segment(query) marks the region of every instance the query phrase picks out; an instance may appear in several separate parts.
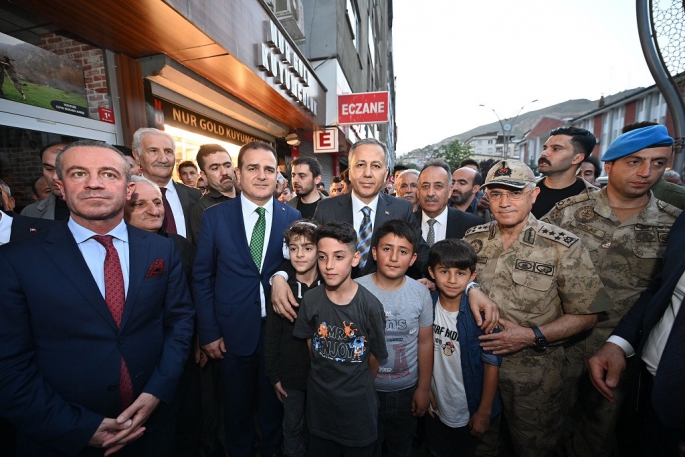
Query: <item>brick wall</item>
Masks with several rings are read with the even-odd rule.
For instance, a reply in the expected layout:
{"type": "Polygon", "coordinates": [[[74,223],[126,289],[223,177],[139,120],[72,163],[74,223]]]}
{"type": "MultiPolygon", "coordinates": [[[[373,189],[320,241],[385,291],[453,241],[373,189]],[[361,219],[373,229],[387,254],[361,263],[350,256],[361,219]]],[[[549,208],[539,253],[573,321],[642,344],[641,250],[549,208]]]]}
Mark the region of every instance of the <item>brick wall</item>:
{"type": "Polygon", "coordinates": [[[41,36],[41,41],[37,46],[45,50],[67,58],[82,66],[86,86],[89,114],[89,118],[99,120],[98,106],[111,107],[111,103],[108,91],[103,51],[98,48],[82,43],[71,38],[50,33],[41,36]]]}

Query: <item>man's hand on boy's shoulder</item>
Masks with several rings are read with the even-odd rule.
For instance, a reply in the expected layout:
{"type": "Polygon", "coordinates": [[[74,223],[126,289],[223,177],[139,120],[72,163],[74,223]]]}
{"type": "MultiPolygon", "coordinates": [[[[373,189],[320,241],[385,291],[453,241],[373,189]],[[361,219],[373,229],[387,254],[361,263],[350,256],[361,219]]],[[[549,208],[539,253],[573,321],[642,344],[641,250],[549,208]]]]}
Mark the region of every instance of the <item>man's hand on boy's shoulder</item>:
{"type": "Polygon", "coordinates": [[[435,287],[435,283],[430,280],[431,279],[425,278],[421,278],[417,280],[417,281],[425,286],[432,292],[436,290],[435,287]]]}
{"type": "Polygon", "coordinates": [[[482,330],[487,334],[492,333],[497,326],[500,319],[498,305],[494,302],[483,292],[476,288],[472,288],[469,292],[468,298],[470,308],[478,326],[482,330]],[[484,320],[481,316],[481,311],[484,315],[484,320]]]}
{"type": "Polygon", "coordinates": [[[274,275],[272,282],[271,299],[274,311],[279,315],[293,322],[297,316],[297,314],[294,310],[295,307],[299,306],[287,282],[283,276],[278,275],[274,275]]]}
{"type": "Polygon", "coordinates": [[[430,404],[431,400],[430,389],[421,389],[417,388],[414,393],[412,400],[412,412],[413,416],[418,417],[423,417],[429,409],[430,404]]]}

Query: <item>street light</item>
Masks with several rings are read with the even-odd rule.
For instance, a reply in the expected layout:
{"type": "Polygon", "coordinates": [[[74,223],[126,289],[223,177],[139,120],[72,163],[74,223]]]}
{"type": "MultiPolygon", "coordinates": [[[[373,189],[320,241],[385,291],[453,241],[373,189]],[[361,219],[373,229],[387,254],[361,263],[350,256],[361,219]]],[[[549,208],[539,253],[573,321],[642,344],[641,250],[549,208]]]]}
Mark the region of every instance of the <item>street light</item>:
{"type": "MultiPolygon", "coordinates": [[[[481,103],[479,106],[491,109],[496,116],[502,130],[503,136],[503,159],[507,160],[508,156],[508,146],[510,138],[510,133],[514,124],[515,126],[516,122],[520,114],[525,107],[539,101],[536,99],[523,105],[519,110],[515,116],[511,124],[507,123],[505,124],[493,107],[491,108],[481,103]]],[[[507,118],[503,121],[507,121],[512,118],[507,118]]]]}

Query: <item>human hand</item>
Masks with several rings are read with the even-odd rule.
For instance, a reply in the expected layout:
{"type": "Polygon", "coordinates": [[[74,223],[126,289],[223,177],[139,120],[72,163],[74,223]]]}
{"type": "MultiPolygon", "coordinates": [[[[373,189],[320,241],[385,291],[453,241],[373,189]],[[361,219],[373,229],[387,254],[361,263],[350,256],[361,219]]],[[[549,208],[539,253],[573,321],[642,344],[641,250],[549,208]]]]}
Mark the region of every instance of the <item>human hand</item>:
{"type": "Polygon", "coordinates": [[[417,388],[414,393],[412,400],[412,412],[413,416],[418,417],[423,417],[429,409],[431,402],[431,393],[430,389],[421,389],[417,388]]]}
{"type": "Polygon", "coordinates": [[[438,407],[437,402],[432,391],[433,390],[429,390],[429,398],[430,406],[427,411],[427,412],[431,417],[435,417],[434,412],[432,411],[437,411],[438,407]]]}
{"type": "Polygon", "coordinates": [[[279,275],[273,275],[272,282],[271,299],[274,311],[279,315],[293,322],[297,315],[293,308],[299,306],[287,282],[283,276],[279,275]]]}
{"type": "Polygon", "coordinates": [[[226,351],[225,345],[222,337],[212,342],[202,346],[202,350],[206,353],[209,358],[216,359],[223,359],[223,355],[226,351]]]}
{"type": "Polygon", "coordinates": [[[120,424],[114,418],[104,418],[102,422],[94,434],[88,442],[88,446],[91,447],[102,448],[104,443],[109,439],[115,436],[117,433],[130,427],[133,422],[130,420],[120,424]]]}
{"type": "Polygon", "coordinates": [[[195,362],[199,364],[201,369],[206,365],[209,359],[205,352],[200,348],[199,341],[196,340],[193,346],[194,356],[195,362]]]}
{"type": "Polygon", "coordinates": [[[479,200],[477,204],[477,209],[480,210],[489,210],[490,208],[489,196],[485,191],[482,196],[479,200]]]}
{"type": "Polygon", "coordinates": [[[470,433],[475,436],[482,436],[486,432],[490,425],[490,414],[477,410],[471,417],[469,421],[468,425],[470,429],[470,433]]]}
{"type": "Polygon", "coordinates": [[[481,346],[485,351],[491,351],[496,355],[510,354],[532,345],[535,336],[532,329],[520,326],[500,317],[499,324],[502,328],[501,332],[482,335],[478,338],[482,341],[481,346]]]}
{"type": "Polygon", "coordinates": [[[610,403],[616,403],[612,389],[618,385],[621,373],[625,369],[626,365],[625,352],[621,347],[613,343],[605,343],[588,361],[588,369],[591,380],[594,386],[610,403]]]}
{"type": "Polygon", "coordinates": [[[280,402],[283,403],[283,398],[285,398],[288,396],[286,391],[282,388],[281,382],[279,381],[273,386],[277,396],[280,402]]]}
{"type": "Polygon", "coordinates": [[[425,278],[421,278],[417,281],[420,283],[426,286],[431,292],[435,291],[435,283],[430,280],[431,279],[425,278]]]}
{"type": "Polygon", "coordinates": [[[487,334],[491,333],[498,325],[499,317],[499,310],[497,304],[490,299],[484,292],[476,288],[471,288],[468,295],[469,306],[478,326],[487,334]],[[481,312],[484,313],[485,320],[482,319],[481,312]]]}
{"type": "Polygon", "coordinates": [[[104,455],[106,457],[116,452],[129,443],[141,437],[145,429],[142,425],[144,424],[160,403],[159,399],[150,393],[143,392],[129,407],[118,416],[116,420],[117,424],[129,424],[129,426],[115,435],[110,437],[103,443],[103,447],[108,448],[104,455]]]}

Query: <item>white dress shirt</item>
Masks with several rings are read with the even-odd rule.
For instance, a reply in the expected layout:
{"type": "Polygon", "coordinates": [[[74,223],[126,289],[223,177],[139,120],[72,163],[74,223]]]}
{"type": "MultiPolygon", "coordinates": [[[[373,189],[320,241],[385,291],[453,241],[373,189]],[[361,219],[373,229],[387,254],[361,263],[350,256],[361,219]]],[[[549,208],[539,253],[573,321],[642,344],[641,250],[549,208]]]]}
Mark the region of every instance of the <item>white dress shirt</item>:
{"type": "MultiPolygon", "coordinates": [[[[661,356],[665,347],[676,316],[679,310],[685,295],[685,272],[679,280],[674,290],[671,298],[671,302],[661,318],[653,328],[648,336],[643,350],[642,359],[645,363],[648,371],[655,376],[661,356]]],[[[615,344],[623,349],[627,357],[631,357],[635,354],[635,350],[630,343],[618,335],[613,335],[608,338],[607,342],[615,344]]]]}
{"type": "MultiPolygon", "coordinates": [[[[241,193],[240,198],[246,236],[247,245],[249,246],[254,228],[260,216],[255,209],[259,206],[249,200],[241,193]]],[[[262,248],[262,252],[260,270],[261,271],[269,242],[273,218],[273,199],[270,199],[263,207],[265,210],[265,219],[266,223],[264,243],[262,248]]],[[[260,280],[260,292],[261,316],[266,318],[265,292],[260,280]]]]}
{"type": "Polygon", "coordinates": [[[359,233],[359,232],[364,215],[362,211],[363,208],[368,206],[372,212],[370,216],[372,225],[372,233],[374,228],[375,219],[379,197],[378,195],[368,204],[363,203],[352,191],[351,196],[353,216],[353,225],[356,232],[359,233]]]}
{"type": "MultiPolygon", "coordinates": [[[[101,293],[104,299],[105,295],[104,263],[106,255],[106,250],[104,246],[91,237],[98,234],[78,224],[70,217],[68,221],[68,227],[72,234],[101,293]]],[[[129,252],[128,231],[123,218],[119,225],[106,234],[113,236],[113,244],[118,253],[123,275],[125,291],[127,297],[129,281],[129,252]]]]}
{"type": "Polygon", "coordinates": [[[172,181],[170,180],[165,187],[166,189],[166,197],[172,210],[174,221],[176,226],[177,234],[187,238],[186,228],[186,224],[183,209],[176,189],[172,181]]]}
{"type": "MultiPolygon", "coordinates": [[[[434,218],[437,221],[434,225],[434,234],[435,236],[434,241],[436,242],[444,240],[446,237],[446,231],[447,223],[448,209],[446,206],[441,214],[434,218]]],[[[427,241],[428,234],[430,227],[427,220],[432,219],[422,210],[422,221],[421,226],[422,234],[424,241],[427,241]]]]}
{"type": "Polygon", "coordinates": [[[8,215],[2,211],[0,211],[0,245],[4,244],[9,243],[11,234],[11,229],[13,218],[8,215]]]}

